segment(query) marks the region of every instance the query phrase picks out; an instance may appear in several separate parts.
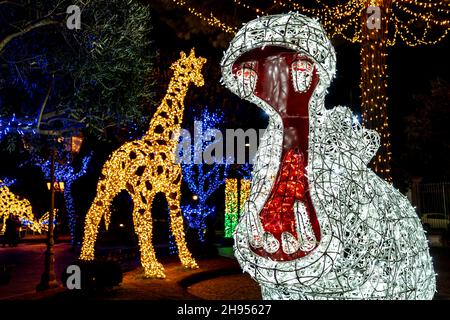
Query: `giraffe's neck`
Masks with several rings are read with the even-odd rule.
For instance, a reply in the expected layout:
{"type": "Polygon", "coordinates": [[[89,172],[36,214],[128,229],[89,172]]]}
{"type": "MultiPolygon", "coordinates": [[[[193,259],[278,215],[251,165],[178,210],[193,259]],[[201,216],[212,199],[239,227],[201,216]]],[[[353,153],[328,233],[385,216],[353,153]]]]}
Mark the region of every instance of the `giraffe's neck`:
{"type": "Polygon", "coordinates": [[[174,76],[170,82],[168,90],[160,105],[151,119],[149,127],[142,139],[144,140],[156,142],[160,144],[173,145],[175,146],[177,139],[173,139],[173,134],[177,134],[181,128],[181,124],[183,119],[184,105],[184,101],[188,88],[189,82],[186,77],[180,76],[174,76]]]}

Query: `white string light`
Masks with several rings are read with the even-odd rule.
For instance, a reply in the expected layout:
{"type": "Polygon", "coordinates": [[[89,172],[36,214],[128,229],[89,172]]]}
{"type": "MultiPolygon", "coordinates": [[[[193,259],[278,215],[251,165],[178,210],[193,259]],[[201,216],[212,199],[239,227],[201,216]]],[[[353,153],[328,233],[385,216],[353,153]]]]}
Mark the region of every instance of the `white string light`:
{"type": "MultiPolygon", "coordinates": [[[[328,111],[324,105],[325,96],[335,71],[335,51],[320,24],[315,20],[296,13],[282,15],[264,16],[245,24],[232,41],[222,60],[222,73],[224,83],[232,92],[262,108],[269,115],[269,124],[262,138],[254,162],[250,194],[235,234],[235,254],[244,271],[249,273],[261,286],[263,299],[431,299],[436,291],[435,276],[426,238],[418,216],[406,198],[366,166],[381,144],[379,136],[375,131],[362,128],[348,108],[338,106],[328,111]],[[306,167],[309,190],[320,228],[320,239],[317,245],[304,256],[287,261],[278,261],[256,253],[255,248],[271,248],[273,238],[267,237],[259,216],[267,202],[280,168],[284,128],[281,117],[268,103],[238,87],[246,85],[233,74],[233,63],[246,52],[265,46],[276,46],[294,50],[303,54],[313,61],[319,77],[319,81],[308,104],[309,113],[308,162],[306,167]]],[[[294,249],[286,245],[283,249],[288,252],[294,249]]]]}

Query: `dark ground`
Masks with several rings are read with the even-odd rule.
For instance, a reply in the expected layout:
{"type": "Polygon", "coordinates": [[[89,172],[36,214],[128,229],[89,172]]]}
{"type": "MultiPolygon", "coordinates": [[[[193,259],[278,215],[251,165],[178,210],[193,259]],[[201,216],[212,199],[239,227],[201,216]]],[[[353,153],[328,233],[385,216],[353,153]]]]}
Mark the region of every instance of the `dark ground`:
{"type": "MultiPolygon", "coordinates": [[[[11,267],[11,280],[9,284],[0,286],[0,300],[45,299],[58,300],[75,299],[80,298],[90,300],[195,300],[199,299],[212,300],[257,300],[261,299],[259,287],[248,275],[242,273],[236,260],[232,259],[231,248],[223,248],[219,250],[221,254],[229,257],[220,256],[212,258],[198,260],[200,268],[194,270],[184,269],[176,257],[168,257],[161,260],[166,270],[167,279],[161,280],[144,279],[141,267],[124,273],[123,282],[113,289],[89,294],[66,290],[62,287],[42,293],[36,293],[35,288],[40,279],[43,269],[45,245],[41,243],[24,243],[15,248],[0,248],[0,266],[6,265],[11,267]]],[[[434,299],[450,299],[450,247],[444,246],[430,248],[438,277],[437,281],[438,291],[434,299]]],[[[55,267],[58,279],[60,281],[64,267],[72,263],[77,256],[68,243],[57,243],[55,247],[55,267]]]]}

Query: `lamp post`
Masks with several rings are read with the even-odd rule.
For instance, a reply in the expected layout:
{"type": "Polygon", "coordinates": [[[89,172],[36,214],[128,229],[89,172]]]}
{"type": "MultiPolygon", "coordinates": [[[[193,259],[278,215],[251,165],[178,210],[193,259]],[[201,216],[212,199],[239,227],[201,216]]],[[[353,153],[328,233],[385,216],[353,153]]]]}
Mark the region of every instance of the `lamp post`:
{"type": "Polygon", "coordinates": [[[51,206],[49,214],[48,230],[47,247],[45,254],[45,260],[44,271],[41,277],[41,282],[37,286],[37,291],[41,291],[46,290],[52,288],[58,287],[56,276],[54,269],[54,226],[53,222],[54,220],[55,198],[55,190],[54,186],[55,180],[55,163],[56,149],[54,146],[51,155],[51,181],[50,185],[51,201],[51,206]]]}

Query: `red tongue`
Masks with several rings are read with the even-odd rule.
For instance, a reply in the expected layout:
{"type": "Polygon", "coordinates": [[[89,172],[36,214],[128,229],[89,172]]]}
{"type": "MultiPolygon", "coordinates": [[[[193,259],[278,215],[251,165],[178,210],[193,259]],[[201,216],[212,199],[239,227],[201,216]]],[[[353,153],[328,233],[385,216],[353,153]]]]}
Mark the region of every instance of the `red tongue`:
{"type": "Polygon", "coordinates": [[[276,252],[271,254],[261,249],[256,249],[252,248],[255,253],[273,260],[293,260],[304,256],[310,252],[305,252],[300,250],[292,254],[287,254],[282,251],[281,240],[281,233],[288,232],[298,239],[295,221],[294,210],[294,202],[303,202],[318,244],[320,240],[320,228],[309,193],[308,181],[306,175],[305,160],[301,152],[295,149],[289,149],[284,155],[280,170],[269,198],[260,214],[260,217],[264,230],[272,234],[280,242],[280,249],[276,252]]]}

